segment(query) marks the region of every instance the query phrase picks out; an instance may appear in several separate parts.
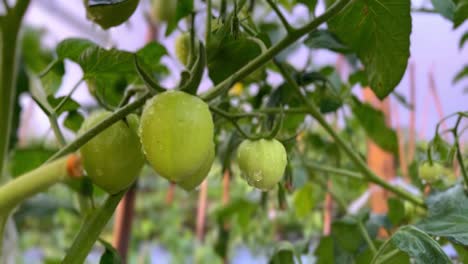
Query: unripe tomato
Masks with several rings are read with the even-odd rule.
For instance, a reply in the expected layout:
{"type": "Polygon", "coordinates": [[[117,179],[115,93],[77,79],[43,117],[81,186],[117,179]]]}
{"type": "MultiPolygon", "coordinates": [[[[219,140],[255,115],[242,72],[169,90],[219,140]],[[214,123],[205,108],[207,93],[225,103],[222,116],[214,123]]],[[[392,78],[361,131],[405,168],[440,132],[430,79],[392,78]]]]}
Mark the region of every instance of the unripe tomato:
{"type": "Polygon", "coordinates": [[[244,177],[250,185],[262,190],[265,191],[272,189],[281,179],[284,173],[287,162],[287,155],[284,146],[278,141],[274,139],[271,140],[262,139],[254,141],[245,140],[241,143],[238,149],[238,163],[244,177]]]}
{"type": "Polygon", "coordinates": [[[175,18],[176,14],[177,5],[177,1],[173,0],[152,0],[152,16],[155,22],[159,23],[163,22],[167,22],[166,23],[171,21],[175,18]]]}
{"type": "Polygon", "coordinates": [[[180,91],[168,91],[157,95],[147,102],[142,115],[139,130],[144,152],[148,161],[158,174],[172,182],[178,183],[182,181],[187,181],[200,171],[213,149],[213,131],[214,127],[212,117],[207,104],[199,98],[180,91]]]}
{"type": "MultiPolygon", "coordinates": [[[[144,158],[138,136],[134,128],[138,125],[138,117],[135,115],[130,115],[126,118],[127,122],[120,121],[107,128],[80,148],[83,166],[93,183],[100,187],[109,193],[114,194],[130,186],[135,180],[144,164],[144,158]]],[[[106,111],[100,111],[93,114],[85,120],[78,134],[84,133],[112,114],[106,111]]]]}
{"type": "Polygon", "coordinates": [[[190,53],[190,41],[191,41],[189,33],[182,33],[176,37],[175,44],[175,54],[177,58],[183,65],[187,65],[189,61],[190,53]]]}
{"type": "Polygon", "coordinates": [[[428,162],[426,162],[419,166],[419,175],[421,179],[427,181],[425,182],[431,183],[436,181],[440,179],[441,176],[444,172],[444,167],[439,164],[434,162],[432,165],[428,162]]]}
{"type": "Polygon", "coordinates": [[[104,29],[107,29],[111,27],[117,26],[123,23],[129,19],[136,9],[140,0],[124,0],[119,3],[115,4],[105,4],[92,6],[88,6],[89,0],[85,0],[85,5],[88,19],[99,25],[104,29]]]}
{"type": "Polygon", "coordinates": [[[211,148],[206,160],[204,161],[202,166],[190,177],[179,182],[178,185],[187,191],[190,191],[197,187],[206,177],[208,174],[212,166],[215,156],[215,154],[214,143],[212,148],[211,148]]]}

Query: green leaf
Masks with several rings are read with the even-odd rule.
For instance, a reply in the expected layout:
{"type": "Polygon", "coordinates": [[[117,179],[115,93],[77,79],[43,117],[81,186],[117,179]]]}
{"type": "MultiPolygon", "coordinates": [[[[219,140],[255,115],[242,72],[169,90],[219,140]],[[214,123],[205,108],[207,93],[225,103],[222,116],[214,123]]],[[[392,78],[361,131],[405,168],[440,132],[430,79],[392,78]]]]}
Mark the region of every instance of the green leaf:
{"type": "Polygon", "coordinates": [[[78,132],[84,120],[84,118],[79,112],[75,111],[72,111],[68,113],[64,121],[64,126],[74,132],[78,132]]]}
{"type": "Polygon", "coordinates": [[[454,17],[455,9],[455,3],[451,0],[431,0],[433,6],[436,12],[440,13],[442,16],[450,20],[451,21],[453,21],[454,17]]]}
{"type": "Polygon", "coordinates": [[[97,77],[104,74],[111,74],[115,75],[120,74],[135,74],[133,54],[129,52],[115,49],[106,50],[106,49],[99,47],[90,47],[83,52],[80,57],[78,62],[83,70],[86,79],[87,77],[93,76],[97,77]]]}
{"type": "Polygon", "coordinates": [[[159,62],[164,55],[167,55],[167,51],[164,46],[156,42],[150,42],[136,52],[136,54],[139,58],[139,62],[146,66],[151,72],[160,74],[167,72],[167,68],[159,62]]]}
{"type": "Polygon", "coordinates": [[[78,63],[79,60],[82,53],[87,49],[93,47],[98,47],[98,45],[86,39],[74,38],[70,38],[62,41],[58,44],[56,48],[56,52],[60,60],[69,59],[78,63]]]}
{"type": "Polygon", "coordinates": [[[321,29],[314,31],[310,33],[306,39],[305,38],[304,44],[313,49],[326,49],[337,52],[342,53],[349,53],[353,51],[341,41],[340,41],[336,35],[329,31],[321,29]]]}
{"type": "Polygon", "coordinates": [[[454,78],[452,82],[454,84],[455,84],[461,80],[462,79],[468,77],[468,65],[465,65],[464,68],[459,71],[454,78]]]}
{"type": "Polygon", "coordinates": [[[467,43],[468,39],[468,31],[466,31],[463,35],[459,42],[459,49],[462,49],[466,41],[467,43]]]}
{"type": "Polygon", "coordinates": [[[456,28],[463,24],[468,18],[468,0],[459,0],[455,10],[454,19],[453,18],[454,24],[454,28],[456,28]]]}
{"type": "Polygon", "coordinates": [[[298,3],[302,3],[303,4],[308,8],[310,13],[314,13],[315,11],[316,6],[318,1],[316,0],[297,0],[298,3]]]}
{"type": "Polygon", "coordinates": [[[436,236],[444,237],[451,240],[466,246],[468,245],[468,198],[465,193],[462,185],[457,185],[447,190],[432,195],[427,199],[426,203],[428,207],[428,216],[416,225],[421,229],[430,234],[436,236]]]}
{"type": "MultiPolygon", "coordinates": [[[[171,34],[176,28],[179,21],[183,18],[189,15],[193,12],[194,6],[193,0],[177,0],[177,1],[176,10],[176,15],[173,21],[168,21],[168,25],[167,26],[165,35],[167,36],[171,34]]],[[[172,1],[176,1],[176,0],[172,0],[172,1]]]]}
{"type": "Polygon", "coordinates": [[[239,38],[229,37],[221,38],[217,35],[213,35],[207,49],[209,51],[207,59],[208,59],[208,69],[210,78],[216,85],[230,76],[249,62],[261,54],[261,50],[258,44],[253,40],[246,38],[239,38]],[[238,55],[242,53],[242,57],[238,55]]]}
{"type": "Polygon", "coordinates": [[[365,243],[358,226],[355,220],[346,218],[344,219],[335,221],[332,225],[332,235],[335,240],[340,247],[347,251],[351,253],[356,253],[363,243],[365,243]]]}
{"type": "Polygon", "coordinates": [[[10,160],[10,170],[11,174],[15,177],[23,174],[33,170],[41,165],[49,158],[54,154],[56,150],[43,147],[44,146],[32,146],[30,147],[17,149],[12,152],[10,160]]]}
{"type": "Polygon", "coordinates": [[[353,112],[358,120],[365,130],[368,136],[378,145],[383,149],[392,153],[398,156],[398,146],[397,135],[395,131],[386,125],[385,117],[384,113],[374,108],[370,104],[362,103],[354,97],[352,108],[353,112]]]}
{"type": "Polygon", "coordinates": [[[461,263],[468,263],[468,249],[465,247],[458,244],[452,243],[452,245],[455,249],[458,255],[458,259],[460,262],[461,263]]]}
{"type": "Polygon", "coordinates": [[[314,253],[314,254],[317,258],[317,260],[316,264],[321,264],[336,263],[334,259],[335,258],[334,247],[334,242],[332,237],[330,236],[326,236],[328,237],[322,237],[320,240],[319,244],[316,249],[314,253]]]}
{"type": "Polygon", "coordinates": [[[399,199],[395,198],[391,198],[387,201],[388,207],[388,213],[387,215],[392,224],[395,226],[399,225],[404,219],[405,217],[405,210],[404,203],[399,199]]]}
{"type": "Polygon", "coordinates": [[[436,263],[452,263],[445,253],[444,253],[439,244],[428,235],[414,226],[406,226],[399,229],[390,239],[390,240],[381,247],[372,262],[373,264],[396,263],[411,263],[405,259],[403,252],[410,256],[413,260],[415,264],[436,263]],[[393,258],[385,258],[391,255],[394,252],[393,258]]]}
{"type": "Polygon", "coordinates": [[[293,197],[293,204],[295,213],[298,218],[302,219],[310,213],[315,206],[316,200],[314,194],[314,187],[310,182],[308,183],[307,183],[299,189],[296,190],[293,197]]]}
{"type": "Polygon", "coordinates": [[[350,2],[344,10],[328,22],[329,30],[337,35],[341,40],[355,51],[365,67],[366,74],[371,88],[381,100],[391,93],[401,80],[406,69],[408,60],[410,53],[410,38],[411,28],[410,1],[406,0],[393,0],[371,1],[357,0],[350,2]]]}
{"type": "Polygon", "coordinates": [[[105,247],[105,251],[101,257],[100,260],[99,264],[119,264],[123,263],[121,258],[119,254],[113,246],[109,243],[101,239],[99,239],[100,243],[105,247]]]}
{"type": "MultiPolygon", "coordinates": [[[[295,264],[294,258],[295,259],[296,254],[294,246],[289,242],[285,241],[281,241],[276,245],[275,250],[273,254],[268,263],[271,264],[295,264]]],[[[300,259],[298,256],[298,261],[300,264],[300,259]]]]}
{"type": "MultiPolygon", "coordinates": [[[[43,30],[26,27],[23,34],[22,45],[22,51],[21,53],[24,64],[29,72],[37,75],[47,68],[55,59],[52,51],[43,47],[42,40],[44,38],[45,30],[43,30]]],[[[43,76],[40,80],[42,84],[45,94],[48,95],[54,94],[60,87],[65,70],[63,62],[56,62],[47,75],[43,76]]]]}

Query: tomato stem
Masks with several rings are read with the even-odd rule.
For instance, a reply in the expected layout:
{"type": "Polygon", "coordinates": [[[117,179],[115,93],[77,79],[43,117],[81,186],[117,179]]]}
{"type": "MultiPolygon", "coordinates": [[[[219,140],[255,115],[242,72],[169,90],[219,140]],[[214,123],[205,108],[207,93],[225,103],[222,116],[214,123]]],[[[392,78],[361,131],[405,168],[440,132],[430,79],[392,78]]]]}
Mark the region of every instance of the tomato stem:
{"type": "Polygon", "coordinates": [[[376,184],[419,206],[425,208],[426,206],[423,200],[404,190],[390,184],[375,174],[355,151],[344,140],[327,122],[314,102],[307,99],[294,79],[282,64],[276,61],[275,62],[285,80],[289,83],[306,106],[310,114],[325,130],[343,150],[368,181],[376,184]]]}
{"type": "Polygon", "coordinates": [[[51,157],[48,161],[51,161],[77,150],[102,131],[124,118],[135,110],[139,108],[151,97],[151,93],[146,93],[141,97],[129,104],[124,107],[117,110],[110,116],[80,136],[60,150],[51,157]]]}

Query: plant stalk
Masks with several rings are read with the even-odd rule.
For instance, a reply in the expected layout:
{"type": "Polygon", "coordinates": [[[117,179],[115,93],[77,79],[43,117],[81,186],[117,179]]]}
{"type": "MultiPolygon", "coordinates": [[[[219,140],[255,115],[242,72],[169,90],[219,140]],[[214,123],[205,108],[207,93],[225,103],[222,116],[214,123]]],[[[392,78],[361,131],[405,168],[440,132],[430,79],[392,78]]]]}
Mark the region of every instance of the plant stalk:
{"type": "Polygon", "coordinates": [[[211,100],[215,98],[231,87],[232,84],[240,80],[241,80],[272,59],[278,54],[305,35],[315,29],[320,25],[339,13],[351,0],[340,0],[336,2],[327,10],[321,15],[302,27],[297,29],[293,29],[281,40],[255,59],[253,60],[226,79],[205,93],[201,95],[201,98],[207,101],[211,100]]]}
{"type": "Polygon", "coordinates": [[[11,124],[14,104],[14,100],[16,92],[16,80],[17,78],[19,50],[18,39],[19,31],[23,17],[29,5],[30,1],[28,0],[18,0],[16,4],[12,9],[5,6],[7,13],[1,17],[0,30],[0,121],[0,181],[2,178],[4,165],[8,148],[11,130],[11,124]]]}
{"type": "Polygon", "coordinates": [[[82,264],[85,260],[93,246],[106,224],[108,223],[121,199],[127,190],[126,190],[114,195],[109,195],[102,207],[93,213],[92,214],[83,225],[80,230],[72,245],[68,251],[66,256],[62,261],[63,264],[82,264]]]}
{"type": "Polygon", "coordinates": [[[58,182],[68,179],[69,175],[67,166],[68,156],[49,163],[9,181],[0,187],[0,215],[2,215],[15,207],[24,200],[38,193],[43,191],[58,182]]]}

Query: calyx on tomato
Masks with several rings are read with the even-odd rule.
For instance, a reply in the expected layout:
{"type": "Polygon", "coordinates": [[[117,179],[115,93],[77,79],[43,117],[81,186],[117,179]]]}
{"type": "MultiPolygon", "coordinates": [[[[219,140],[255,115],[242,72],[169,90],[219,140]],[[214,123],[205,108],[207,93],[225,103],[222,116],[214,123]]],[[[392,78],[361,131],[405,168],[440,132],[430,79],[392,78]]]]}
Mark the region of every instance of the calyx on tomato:
{"type": "Polygon", "coordinates": [[[208,105],[199,98],[180,91],[168,91],[157,95],[146,103],[142,116],[139,131],[144,152],[149,163],[158,174],[172,182],[176,183],[188,190],[195,188],[205,177],[212,165],[214,153],[213,134],[214,127],[212,117],[208,105]]]}
{"type": "MultiPolygon", "coordinates": [[[[128,115],[125,121],[120,121],[107,128],[80,148],[80,153],[82,158],[83,166],[93,183],[111,194],[118,193],[131,185],[135,180],[139,174],[144,164],[144,158],[137,132],[135,129],[138,125],[138,117],[135,115],[128,115]]],[[[84,121],[80,130],[79,135],[84,133],[111,115],[111,112],[104,111],[100,111],[94,113],[84,121]]]]}
{"type": "Polygon", "coordinates": [[[102,4],[89,5],[89,0],[85,0],[86,11],[88,19],[99,25],[104,29],[106,29],[117,26],[123,23],[129,19],[132,15],[138,6],[139,0],[120,0],[120,2],[114,4],[110,4],[109,1],[102,1],[102,4]]]}
{"type": "Polygon", "coordinates": [[[248,184],[266,192],[271,189],[280,181],[283,176],[287,162],[287,156],[285,148],[280,142],[275,139],[268,140],[266,139],[254,140],[256,141],[248,140],[244,140],[238,148],[237,157],[238,164],[248,184]]]}

